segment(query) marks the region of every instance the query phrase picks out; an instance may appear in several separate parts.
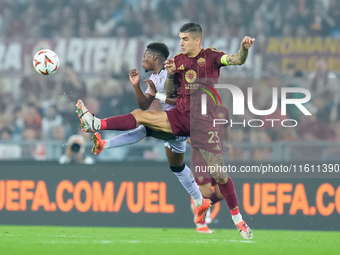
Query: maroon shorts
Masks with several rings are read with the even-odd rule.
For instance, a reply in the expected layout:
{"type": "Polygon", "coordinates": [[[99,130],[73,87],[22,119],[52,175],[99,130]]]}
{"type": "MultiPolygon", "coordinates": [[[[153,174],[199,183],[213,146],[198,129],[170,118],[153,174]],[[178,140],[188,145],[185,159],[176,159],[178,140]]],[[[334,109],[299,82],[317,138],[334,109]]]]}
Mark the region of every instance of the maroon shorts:
{"type": "Polygon", "coordinates": [[[196,149],[200,148],[210,152],[212,153],[223,154],[223,149],[219,133],[218,126],[213,127],[213,122],[208,120],[199,119],[193,118],[191,118],[190,129],[191,146],[196,149]]]}
{"type": "Polygon", "coordinates": [[[190,118],[190,111],[180,112],[177,108],[173,108],[166,112],[172,129],[173,134],[179,136],[190,136],[191,140],[191,146],[196,149],[200,148],[210,152],[219,154],[223,154],[222,147],[221,139],[219,137],[218,126],[213,127],[213,123],[211,120],[207,120],[200,118],[190,118]]]}
{"type": "Polygon", "coordinates": [[[180,112],[176,107],[171,109],[168,111],[164,111],[166,112],[174,135],[179,136],[190,136],[190,112],[188,111],[184,112],[180,112]]]}

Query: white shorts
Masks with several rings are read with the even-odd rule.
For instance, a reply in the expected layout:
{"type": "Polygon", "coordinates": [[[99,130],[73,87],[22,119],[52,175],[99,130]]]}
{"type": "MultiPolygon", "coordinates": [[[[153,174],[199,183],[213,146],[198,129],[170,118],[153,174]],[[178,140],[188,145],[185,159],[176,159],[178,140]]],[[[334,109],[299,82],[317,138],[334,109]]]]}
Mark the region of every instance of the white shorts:
{"type": "Polygon", "coordinates": [[[164,141],[164,145],[170,149],[171,149],[172,152],[177,153],[185,153],[186,149],[186,146],[188,137],[178,136],[176,136],[176,138],[166,141],[164,141]]]}

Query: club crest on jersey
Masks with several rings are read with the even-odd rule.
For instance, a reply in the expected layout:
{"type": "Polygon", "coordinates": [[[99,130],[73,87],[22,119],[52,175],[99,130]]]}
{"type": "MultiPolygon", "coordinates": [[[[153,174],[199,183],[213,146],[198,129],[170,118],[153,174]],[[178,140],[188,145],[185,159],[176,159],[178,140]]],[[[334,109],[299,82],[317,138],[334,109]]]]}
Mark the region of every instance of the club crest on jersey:
{"type": "Polygon", "coordinates": [[[192,83],[196,80],[197,76],[196,72],[192,70],[188,70],[185,74],[185,78],[188,83],[192,83]]]}
{"type": "Polygon", "coordinates": [[[205,59],[201,57],[201,58],[198,59],[197,62],[200,67],[203,67],[205,63],[205,59]]]}

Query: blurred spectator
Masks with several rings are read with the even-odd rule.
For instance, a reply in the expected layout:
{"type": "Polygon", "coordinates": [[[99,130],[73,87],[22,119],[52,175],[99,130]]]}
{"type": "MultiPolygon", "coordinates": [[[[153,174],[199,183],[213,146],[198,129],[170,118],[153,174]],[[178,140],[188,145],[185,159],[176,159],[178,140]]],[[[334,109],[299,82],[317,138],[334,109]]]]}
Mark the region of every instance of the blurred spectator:
{"type": "Polygon", "coordinates": [[[133,10],[130,6],[126,6],[123,10],[123,18],[117,25],[117,29],[120,27],[124,27],[126,30],[127,36],[130,37],[136,37],[141,35],[142,28],[140,23],[137,22],[135,17],[137,16],[133,14],[133,10]]]}
{"type": "Polygon", "coordinates": [[[61,89],[66,96],[68,100],[69,100],[76,103],[79,98],[85,99],[87,94],[86,91],[86,85],[85,83],[76,72],[73,67],[74,66],[70,63],[66,63],[66,64],[63,70],[63,74],[61,82],[61,89]]]}
{"type": "Polygon", "coordinates": [[[120,88],[122,86],[120,82],[121,81],[116,80],[115,82],[107,84],[107,85],[104,91],[105,91],[101,100],[100,101],[100,108],[98,113],[98,117],[103,118],[105,118],[114,114],[118,114],[119,102],[120,104],[120,98],[123,92],[120,88]]]}
{"type": "Polygon", "coordinates": [[[322,58],[315,62],[316,67],[316,71],[309,76],[309,78],[312,78],[311,88],[314,93],[314,95],[319,96],[324,96],[331,100],[333,99],[334,92],[339,90],[338,80],[337,79],[337,75],[333,72],[329,71],[328,66],[326,59],[322,58]]]}
{"type": "Polygon", "coordinates": [[[66,137],[65,134],[65,130],[64,126],[60,125],[59,125],[52,127],[50,140],[49,140],[45,143],[46,145],[46,160],[52,160],[59,159],[64,152],[64,145],[66,137]]]}
{"type": "Polygon", "coordinates": [[[3,128],[1,129],[0,130],[0,159],[3,160],[16,159],[20,159],[22,155],[21,146],[12,142],[12,133],[11,129],[7,128],[3,128]]]}
{"type": "Polygon", "coordinates": [[[99,12],[99,17],[95,20],[94,29],[94,35],[100,37],[106,37],[111,36],[113,30],[115,26],[115,21],[110,15],[110,9],[109,11],[105,5],[99,12]]]}
{"type": "Polygon", "coordinates": [[[35,105],[29,104],[27,106],[23,107],[21,113],[21,117],[23,121],[23,137],[28,140],[34,140],[40,138],[41,127],[42,123],[42,118],[38,110],[35,105]],[[27,131],[27,133],[25,136],[25,131],[27,131]]]}
{"type": "Polygon", "coordinates": [[[50,105],[52,106],[49,106],[45,115],[42,119],[42,138],[44,139],[48,139],[52,138],[52,130],[57,126],[62,125],[63,120],[62,117],[57,111],[56,107],[54,105],[50,105]]]}
{"type": "Polygon", "coordinates": [[[325,123],[321,121],[317,118],[317,109],[315,106],[314,110],[311,111],[312,115],[308,116],[304,116],[301,118],[301,122],[299,125],[299,134],[302,139],[308,141],[315,141],[326,140],[330,141],[334,138],[334,133],[332,129],[325,123]]]}
{"type": "Polygon", "coordinates": [[[340,37],[340,1],[336,0],[332,0],[329,9],[329,14],[330,18],[334,21],[334,25],[332,26],[331,27],[330,35],[334,37],[340,37]]]}
{"type": "Polygon", "coordinates": [[[314,5],[313,11],[313,15],[311,15],[310,29],[312,34],[315,35],[319,35],[324,36],[329,35],[330,31],[330,29],[336,25],[336,24],[332,17],[328,14],[323,1],[316,1],[314,5]]]}
{"type": "Polygon", "coordinates": [[[181,8],[176,8],[177,3],[178,5],[177,1],[173,0],[161,0],[163,1],[158,1],[157,11],[160,15],[161,17],[165,18],[165,20],[169,21],[173,20],[173,14],[176,12],[174,11],[179,9],[181,8]]]}
{"type": "Polygon", "coordinates": [[[11,140],[12,135],[12,131],[8,128],[4,127],[5,128],[0,129],[0,140],[4,141],[5,140],[11,140]]]}
{"type": "Polygon", "coordinates": [[[81,135],[73,135],[69,137],[65,150],[65,154],[60,157],[59,159],[59,163],[62,164],[78,163],[89,164],[93,164],[95,160],[91,157],[85,155],[85,150],[86,142],[85,138],[81,135]]]}
{"type": "Polygon", "coordinates": [[[171,36],[176,37],[178,37],[179,31],[182,25],[188,22],[190,22],[190,20],[184,15],[183,10],[178,8],[178,9],[175,10],[173,16],[174,14],[174,17],[171,22],[170,27],[171,25],[171,36]]]}

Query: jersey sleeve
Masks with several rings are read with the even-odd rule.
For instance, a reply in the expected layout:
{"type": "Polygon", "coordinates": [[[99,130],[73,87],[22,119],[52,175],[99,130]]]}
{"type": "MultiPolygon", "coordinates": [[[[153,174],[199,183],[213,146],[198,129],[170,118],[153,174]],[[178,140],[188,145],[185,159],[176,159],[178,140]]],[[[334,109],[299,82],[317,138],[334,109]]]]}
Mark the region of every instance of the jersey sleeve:
{"type": "Polygon", "coordinates": [[[211,56],[213,57],[214,63],[215,65],[220,66],[218,67],[225,66],[223,65],[221,60],[224,55],[227,55],[222,51],[215,49],[217,48],[212,47],[210,48],[209,48],[211,56]]]}
{"type": "MultiPolygon", "coordinates": [[[[156,74],[151,75],[149,79],[150,79],[154,82],[157,92],[164,92],[164,84],[167,77],[167,72],[166,70],[162,70],[159,74],[155,75],[156,74]]],[[[148,85],[147,88],[145,91],[145,93],[151,94],[149,87],[148,85]]]]}

